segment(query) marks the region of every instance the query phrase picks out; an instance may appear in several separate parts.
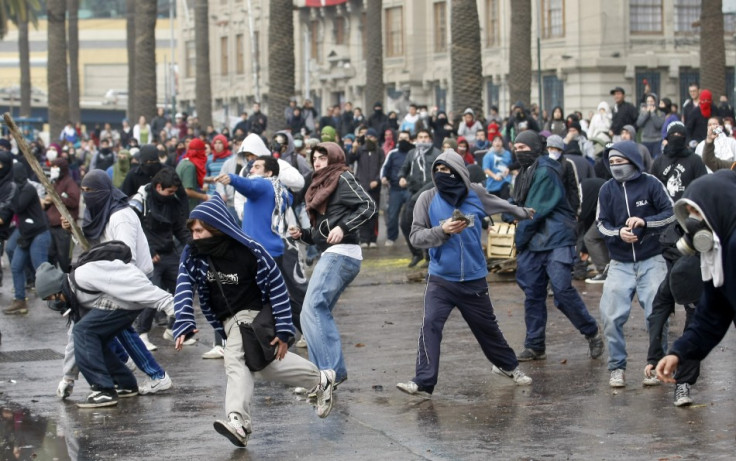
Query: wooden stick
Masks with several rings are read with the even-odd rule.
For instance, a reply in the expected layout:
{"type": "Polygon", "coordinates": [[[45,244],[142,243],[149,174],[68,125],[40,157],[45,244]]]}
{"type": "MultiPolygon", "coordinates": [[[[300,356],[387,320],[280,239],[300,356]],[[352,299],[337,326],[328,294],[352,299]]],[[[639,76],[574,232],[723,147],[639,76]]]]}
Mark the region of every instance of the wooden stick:
{"type": "Polygon", "coordinates": [[[15,140],[19,149],[35,174],[39,180],[43,185],[60,213],[71,225],[71,230],[74,237],[84,250],[89,249],[89,243],[82,232],[51,183],[44,173],[42,168],[38,161],[30,152],[26,142],[10,114],[6,112],[3,114],[3,118],[15,140]]]}

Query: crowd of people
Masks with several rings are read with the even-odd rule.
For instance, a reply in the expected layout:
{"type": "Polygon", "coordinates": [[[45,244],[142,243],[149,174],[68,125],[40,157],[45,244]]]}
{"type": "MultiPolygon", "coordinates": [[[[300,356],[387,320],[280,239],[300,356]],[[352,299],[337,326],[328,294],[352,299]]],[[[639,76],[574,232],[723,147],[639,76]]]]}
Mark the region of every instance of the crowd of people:
{"type": "Polygon", "coordinates": [[[213,347],[201,357],[224,360],[227,379],[224,419],[215,421],[214,429],[238,446],[245,446],[252,431],[251,406],[255,376],[283,382],[306,396],[321,418],[330,415],[333,392],[349,378],[334,314],[340,295],[360,273],[361,261],[379,242],[379,210],[384,210],[386,247],[395,246],[402,231],[412,268],[422,262],[428,273],[414,378],[396,386],[411,395],[430,399],[438,380],[441,331],[454,306],[460,310],[495,372],[521,386],[533,383],[518,363],[546,359],[547,296],[583,336],[591,360],[607,354],[610,387],[626,386],[627,356],[624,331],[635,295],[645,314],[650,346],[642,385],[675,382],[675,406],[691,404],[690,388],[699,375],[699,363],[723,337],[735,315],[736,297],[724,282],[734,268],[727,255],[736,249],[733,201],[710,191],[736,189],[736,141],[733,137],[734,111],[725,99],[716,107],[709,91],[693,85],[680,113],[672,102],[647,90],[637,107],[627,101],[623,87],[611,89],[612,103],[603,100],[589,116],[555,107],[549,117],[536,106],[516,102],[505,117],[493,106],[487,118],[468,107],[455,121],[453,115],[411,103],[406,114],[384,113],[382,102],[375,103],[368,117],[347,101],[320,116],[309,100],[285,108],[286,127],[271,127],[258,103],[231,128],[201,127],[196,118],[178,112],[171,120],[161,108],[150,123],[142,116],[133,128],[126,120],[115,130],[108,123],[87,133],[69,122],[55,143],[32,142],[31,150],[73,220],[67,221],[21,153],[6,139],[0,139],[0,238],[12,271],[14,301],[2,311],[6,315],[27,315],[29,289],[68,319],[68,343],[57,396],[69,398],[81,372],[93,391],[78,404],[82,409],[116,405],[120,398],[169,390],[174,382],[152,354],[157,348],[149,335],[158,324],[177,349],[197,342],[196,305],[213,328],[213,347]],[[495,316],[488,287],[482,236],[492,217],[515,224],[516,280],[524,295],[526,338],[518,354],[506,341],[495,316]],[[573,284],[573,279],[604,285],[597,321],[573,284]],[[687,321],[684,336],[668,349],[666,320],[678,303],[685,306],[687,321]],[[70,231],[78,219],[89,247],[73,262],[75,242],[70,231]],[[307,348],[308,359],[288,351],[291,346],[307,348]],[[137,368],[147,377],[140,383],[131,372],[137,368]],[[314,266],[309,279],[303,265],[314,266]]]}

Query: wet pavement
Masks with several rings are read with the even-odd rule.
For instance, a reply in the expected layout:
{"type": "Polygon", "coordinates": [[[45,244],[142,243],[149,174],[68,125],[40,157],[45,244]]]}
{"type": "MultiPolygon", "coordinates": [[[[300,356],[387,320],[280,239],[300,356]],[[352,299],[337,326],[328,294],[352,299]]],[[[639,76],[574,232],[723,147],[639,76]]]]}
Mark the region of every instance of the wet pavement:
{"type": "MultiPolygon", "coordinates": [[[[407,283],[407,276],[418,271],[405,268],[409,260],[404,245],[366,250],[361,274],[342,297],[334,313],[341,332],[350,379],[336,392],[335,406],[329,418],[321,421],[308,403],[298,400],[288,387],[258,381],[253,404],[254,432],[246,450],[238,449],[212,429],[212,422],[223,415],[225,379],[222,360],[201,360],[200,355],[211,347],[212,331],[200,315],[200,342],[177,353],[156,327],[150,337],[160,348],[153,354],[172,376],[175,388],[165,393],[122,400],[116,408],[80,409],[73,405],[90,391],[84,379],[79,380],[70,401],[62,402],[54,394],[61,375],[61,359],[14,362],[14,351],[49,349],[61,355],[66,341],[65,321],[30,293],[31,312],[25,317],[1,317],[0,374],[0,459],[80,459],[101,460],[174,459],[213,460],[244,459],[454,460],[639,459],[733,459],[736,429],[734,336],[732,332],[703,364],[700,379],[691,392],[695,403],[689,409],[672,406],[673,386],[641,387],[647,344],[642,310],[635,304],[626,329],[629,357],[626,389],[610,389],[605,359],[591,360],[587,355],[587,342],[557,310],[551,307],[547,332],[547,360],[521,364],[535,382],[523,388],[490,373],[490,367],[460,314],[455,310],[445,326],[439,382],[430,401],[421,400],[399,392],[394,385],[413,376],[424,283],[407,283]]],[[[523,295],[515,283],[491,282],[490,289],[499,323],[511,346],[519,351],[524,339],[523,295]]],[[[592,314],[599,319],[598,304],[602,287],[575,282],[592,314]]],[[[684,311],[679,307],[670,327],[670,340],[675,339],[684,325],[684,311]]],[[[11,277],[6,268],[0,303],[11,302],[11,277]]]]}

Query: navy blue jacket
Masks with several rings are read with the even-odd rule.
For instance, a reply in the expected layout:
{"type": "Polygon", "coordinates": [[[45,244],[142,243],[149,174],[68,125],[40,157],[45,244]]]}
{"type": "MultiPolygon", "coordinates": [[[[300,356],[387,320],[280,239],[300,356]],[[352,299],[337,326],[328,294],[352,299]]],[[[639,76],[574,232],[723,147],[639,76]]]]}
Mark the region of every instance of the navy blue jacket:
{"type": "Polygon", "coordinates": [[[381,170],[381,178],[385,177],[389,182],[391,190],[403,190],[399,185],[400,171],[406,159],[408,152],[403,152],[397,148],[395,148],[388,153],[381,170]]]}
{"type": "MultiPolygon", "coordinates": [[[[642,173],[643,167],[642,159],[636,144],[630,141],[616,143],[612,148],[622,153],[640,171],[630,181],[619,182],[614,179],[608,180],[600,189],[596,220],[598,229],[604,237],[611,259],[622,262],[631,262],[642,261],[662,253],[662,248],[659,242],[659,236],[670,223],[674,222],[673,203],[664,185],[655,177],[647,173],[642,173]],[[629,217],[639,217],[645,221],[646,227],[634,229],[639,241],[633,243],[625,243],[620,236],[620,232],[629,217]]],[[[609,151],[605,151],[603,158],[604,165],[608,166],[609,151]]]]}

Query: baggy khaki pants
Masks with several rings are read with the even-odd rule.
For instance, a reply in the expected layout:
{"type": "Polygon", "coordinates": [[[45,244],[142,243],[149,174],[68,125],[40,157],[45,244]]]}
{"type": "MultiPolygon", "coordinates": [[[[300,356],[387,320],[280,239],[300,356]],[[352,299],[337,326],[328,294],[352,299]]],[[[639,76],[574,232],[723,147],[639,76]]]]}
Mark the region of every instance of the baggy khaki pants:
{"type": "Polygon", "coordinates": [[[282,360],[275,360],[262,370],[258,372],[251,372],[245,364],[241,333],[238,325],[242,323],[248,324],[252,322],[259,311],[247,310],[242,310],[224,321],[225,332],[227,336],[224,352],[224,362],[227,379],[225,410],[227,415],[234,412],[242,417],[247,433],[253,432],[250,414],[250,405],[254,388],[254,375],[267,380],[280,382],[292,387],[303,387],[310,390],[320,383],[320,372],[314,364],[298,355],[288,352],[282,360]]]}

